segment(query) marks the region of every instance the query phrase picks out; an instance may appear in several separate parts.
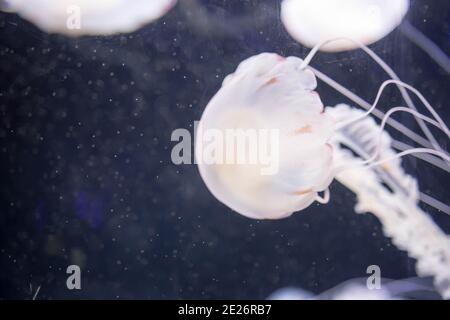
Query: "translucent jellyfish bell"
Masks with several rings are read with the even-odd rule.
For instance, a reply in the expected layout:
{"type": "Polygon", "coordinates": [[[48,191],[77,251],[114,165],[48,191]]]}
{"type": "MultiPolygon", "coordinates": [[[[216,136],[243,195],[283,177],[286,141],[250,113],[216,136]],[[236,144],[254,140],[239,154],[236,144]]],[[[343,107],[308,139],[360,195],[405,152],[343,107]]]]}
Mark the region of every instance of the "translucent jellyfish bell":
{"type": "MultiPolygon", "coordinates": [[[[384,37],[400,24],[409,7],[409,0],[287,0],[283,0],[281,8],[281,18],[285,27],[292,37],[307,47],[312,47],[321,42],[331,39],[343,37],[356,40],[367,45],[377,41],[384,37]]],[[[325,45],[321,49],[325,51],[343,51],[358,48],[354,43],[342,40],[325,45]]]]}
{"type": "MultiPolygon", "coordinates": [[[[226,78],[221,89],[207,106],[199,124],[196,145],[196,155],[201,175],[209,189],[221,202],[247,217],[263,219],[279,219],[307,207],[318,198],[318,192],[325,190],[333,179],[332,150],[328,143],[332,119],[323,113],[324,107],[317,93],[313,91],[316,86],[316,78],[310,70],[300,70],[301,60],[295,57],[283,58],[275,54],[266,53],[251,58],[240,64],[235,73],[226,78]],[[272,165],[273,173],[263,174],[264,166],[260,163],[215,163],[209,164],[206,160],[210,133],[217,132],[226,137],[226,130],[251,130],[249,134],[256,133],[273,132],[278,134],[276,142],[279,150],[272,150],[276,156],[268,166],[272,165]]],[[[224,148],[215,152],[230,154],[236,151],[224,148]]],[[[255,152],[247,148],[240,153],[255,152]]],[[[224,141],[224,145],[231,145],[230,139],[224,141]]]]}
{"type": "Polygon", "coordinates": [[[17,13],[22,17],[33,23],[45,32],[52,33],[60,33],[72,36],[93,35],[108,35],[118,33],[122,33],[133,32],[145,24],[154,21],[162,16],[175,5],[176,0],[134,0],[130,1],[124,0],[48,0],[2,0],[0,3],[0,9],[17,13]],[[80,25],[74,25],[74,19],[79,18],[80,25]]]}

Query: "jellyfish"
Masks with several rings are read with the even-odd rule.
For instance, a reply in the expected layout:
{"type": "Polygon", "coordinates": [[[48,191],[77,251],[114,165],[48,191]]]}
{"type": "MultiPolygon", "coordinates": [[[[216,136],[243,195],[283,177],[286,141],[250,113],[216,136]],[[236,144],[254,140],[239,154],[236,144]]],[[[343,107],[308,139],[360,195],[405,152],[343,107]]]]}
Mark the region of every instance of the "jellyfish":
{"type": "Polygon", "coordinates": [[[368,287],[366,283],[367,279],[361,278],[356,278],[344,282],[328,290],[316,295],[314,293],[295,287],[288,287],[279,289],[269,295],[268,300],[389,300],[428,299],[432,300],[440,298],[435,291],[430,283],[429,279],[412,278],[399,280],[381,279],[381,285],[377,288],[368,287]]]}
{"type": "MultiPolygon", "coordinates": [[[[316,70],[308,66],[312,54],[303,60],[296,57],[282,57],[273,53],[263,53],[244,60],[233,73],[225,78],[221,88],[208,104],[198,125],[195,154],[200,174],[210,192],[221,202],[238,213],[252,219],[279,219],[289,217],[295,212],[304,210],[315,202],[326,204],[330,197],[329,186],[334,178],[357,195],[356,213],[373,213],[382,223],[384,232],[399,249],[407,251],[409,256],[417,260],[416,269],[419,276],[432,276],[437,290],[446,298],[450,298],[450,239],[418,205],[422,201],[449,214],[449,206],[419,191],[417,180],[405,172],[401,165],[401,157],[408,155],[416,156],[447,171],[450,158],[447,153],[432,147],[406,148],[399,153],[393,146],[393,140],[385,129],[394,114],[401,112],[409,114],[429,125],[437,127],[449,138],[450,133],[446,125],[422,94],[412,87],[398,80],[388,80],[382,84],[372,105],[365,111],[343,104],[325,108],[315,89],[317,85],[316,70]],[[416,95],[427,108],[432,117],[426,116],[409,107],[396,107],[383,114],[381,124],[377,124],[372,115],[384,90],[388,85],[396,85],[416,95]]],[[[396,128],[403,132],[402,127],[396,128]]]]}
{"type": "Polygon", "coordinates": [[[175,5],[176,0],[135,0],[131,1],[121,0],[98,0],[94,1],[86,0],[0,0],[0,9],[4,11],[14,12],[33,23],[45,32],[52,33],[59,33],[71,36],[96,35],[109,35],[119,33],[124,33],[133,32],[145,24],[153,21],[161,17],[175,5]]]}
{"type": "MultiPolygon", "coordinates": [[[[339,37],[347,37],[368,45],[381,39],[395,29],[401,22],[409,8],[409,0],[345,0],[341,1],[327,0],[283,0],[281,7],[281,18],[285,27],[292,37],[307,47],[313,47],[319,43],[326,40],[339,37]]],[[[335,41],[321,48],[325,51],[344,51],[358,48],[353,42],[335,41]]]]}
{"type": "Polygon", "coordinates": [[[450,59],[446,53],[404,18],[409,8],[409,0],[345,0],[341,1],[325,0],[283,0],[281,7],[281,19],[288,33],[297,41],[303,45],[311,48],[324,41],[336,38],[349,38],[356,41],[351,42],[343,40],[330,42],[326,45],[321,47],[321,50],[333,52],[351,50],[359,47],[357,42],[369,45],[378,41],[398,27],[400,32],[408,39],[427,54],[446,72],[450,74],[450,59]]]}

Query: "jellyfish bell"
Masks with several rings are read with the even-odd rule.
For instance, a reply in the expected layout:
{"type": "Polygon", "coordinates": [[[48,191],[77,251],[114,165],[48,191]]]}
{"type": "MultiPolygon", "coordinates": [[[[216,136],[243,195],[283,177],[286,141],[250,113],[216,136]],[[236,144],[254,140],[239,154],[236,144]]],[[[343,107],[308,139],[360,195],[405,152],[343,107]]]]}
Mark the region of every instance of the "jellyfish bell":
{"type": "MultiPolygon", "coordinates": [[[[331,0],[283,0],[281,8],[281,18],[284,25],[291,36],[305,46],[312,47],[321,42],[331,39],[343,37],[352,39],[367,45],[376,42],[394,30],[401,22],[409,7],[409,0],[343,0],[339,1],[331,0]]],[[[343,39],[326,45],[320,48],[324,51],[343,51],[355,49],[358,47],[353,43],[343,39]]]]}
{"type": "Polygon", "coordinates": [[[300,70],[302,59],[293,57],[283,58],[275,54],[265,53],[250,58],[241,63],[235,72],[224,80],[222,87],[206,107],[199,124],[196,142],[196,158],[201,175],[211,193],[223,203],[243,215],[254,219],[280,219],[305,208],[318,199],[318,193],[327,189],[333,178],[332,156],[333,150],[328,142],[332,133],[333,119],[323,112],[324,107],[317,93],[313,91],[317,85],[315,75],[309,70],[300,70]],[[235,160],[241,156],[247,156],[247,160],[254,156],[255,162],[221,161],[210,162],[206,161],[210,133],[215,131],[229,138],[215,151],[235,160]],[[271,163],[260,162],[261,150],[269,150],[271,163]],[[230,147],[239,145],[233,138],[244,139],[256,136],[254,141],[241,141],[245,146],[241,148],[230,147]],[[236,135],[231,138],[226,134],[230,131],[246,133],[242,136],[236,135]],[[272,172],[264,172],[268,165],[272,167],[272,172]],[[273,133],[272,138],[267,136],[259,133],[273,133]]]}
{"type": "Polygon", "coordinates": [[[96,35],[109,35],[119,33],[124,33],[133,32],[145,24],[153,21],[161,17],[175,5],[176,0],[134,0],[132,1],[120,0],[36,0],[32,1],[28,0],[0,0],[0,10],[16,13],[33,23],[45,32],[52,33],[59,33],[71,36],[96,35]]]}

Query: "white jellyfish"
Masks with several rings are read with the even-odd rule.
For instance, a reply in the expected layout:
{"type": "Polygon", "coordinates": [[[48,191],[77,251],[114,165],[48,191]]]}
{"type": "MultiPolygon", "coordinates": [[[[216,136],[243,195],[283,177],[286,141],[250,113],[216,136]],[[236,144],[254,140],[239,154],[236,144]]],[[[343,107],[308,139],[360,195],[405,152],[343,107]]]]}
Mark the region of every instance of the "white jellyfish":
{"type": "MultiPolygon", "coordinates": [[[[399,25],[407,12],[409,5],[409,0],[342,0],[338,1],[332,0],[283,0],[281,8],[281,16],[283,24],[292,37],[307,47],[313,47],[323,41],[340,37],[350,38],[367,45],[377,41],[384,37],[399,25]]],[[[326,51],[343,51],[358,48],[354,43],[343,41],[335,41],[321,48],[326,51]]]]}
{"type": "Polygon", "coordinates": [[[267,300],[389,300],[426,299],[437,299],[438,295],[427,280],[415,278],[400,280],[381,279],[380,286],[371,288],[367,284],[367,279],[361,278],[349,280],[321,293],[316,295],[311,292],[295,287],[289,287],[278,289],[269,296],[267,300]]]}
{"type": "Polygon", "coordinates": [[[145,24],[153,21],[161,17],[175,5],[176,0],[134,0],[132,1],[120,0],[34,0],[0,0],[0,9],[17,13],[22,17],[33,23],[45,32],[52,33],[59,33],[71,36],[94,35],[108,35],[118,33],[124,33],[133,32],[145,24]]]}
{"type": "MultiPolygon", "coordinates": [[[[334,176],[332,165],[332,149],[329,143],[332,132],[332,119],[323,112],[324,108],[317,93],[312,90],[316,87],[316,79],[312,71],[308,70],[298,72],[300,59],[292,57],[286,59],[274,54],[262,54],[242,62],[236,72],[226,78],[222,88],[209,104],[204,112],[198,128],[198,139],[206,139],[218,129],[224,132],[224,146],[231,146],[233,137],[226,139],[226,131],[234,128],[244,130],[255,130],[255,136],[263,130],[279,130],[280,137],[278,147],[280,156],[272,160],[277,161],[277,173],[273,175],[259,174],[265,164],[259,163],[233,163],[230,149],[227,155],[232,161],[216,161],[209,165],[206,158],[215,151],[202,141],[198,140],[197,155],[201,175],[212,192],[219,200],[238,212],[252,218],[278,219],[290,215],[295,211],[304,209],[317,199],[317,194],[327,188],[334,176]]],[[[236,156],[241,155],[236,150],[236,156]]]]}
{"type": "Polygon", "coordinates": [[[358,48],[358,43],[368,45],[378,41],[387,35],[398,26],[401,33],[431,57],[441,68],[450,74],[450,58],[434,43],[406,20],[404,18],[409,8],[409,0],[343,0],[339,1],[329,0],[283,0],[281,7],[281,19],[288,33],[296,40],[305,46],[312,48],[322,42],[333,39],[342,38],[338,41],[332,41],[322,46],[320,50],[333,52],[350,50],[358,48]],[[345,38],[356,40],[346,42],[345,38]]]}
{"type": "MultiPolygon", "coordinates": [[[[327,203],[329,198],[328,186],[335,178],[358,196],[357,213],[370,212],[379,218],[386,234],[398,248],[407,251],[409,255],[417,260],[417,272],[419,276],[433,276],[437,290],[446,298],[450,298],[450,239],[417,204],[421,200],[445,212],[450,213],[447,205],[419,191],[417,181],[405,173],[401,166],[400,156],[415,155],[448,171],[449,155],[435,148],[407,148],[398,154],[393,147],[393,141],[384,129],[394,113],[407,112],[425,123],[430,124],[442,130],[446,136],[450,137],[448,128],[426,99],[415,89],[397,80],[390,80],[383,83],[374,102],[366,112],[344,105],[325,108],[315,90],[317,71],[307,66],[313,54],[304,60],[294,57],[283,58],[276,54],[264,53],[248,59],[241,63],[235,72],[224,80],[222,87],[207,106],[199,123],[195,151],[200,173],[208,188],[217,199],[242,215],[256,219],[281,219],[306,208],[314,202],[327,203]],[[433,118],[421,114],[411,108],[403,107],[392,108],[382,119],[380,126],[369,116],[375,109],[385,87],[395,84],[416,94],[429,110],[433,118]]],[[[400,131],[408,133],[402,126],[396,126],[400,131]]]]}

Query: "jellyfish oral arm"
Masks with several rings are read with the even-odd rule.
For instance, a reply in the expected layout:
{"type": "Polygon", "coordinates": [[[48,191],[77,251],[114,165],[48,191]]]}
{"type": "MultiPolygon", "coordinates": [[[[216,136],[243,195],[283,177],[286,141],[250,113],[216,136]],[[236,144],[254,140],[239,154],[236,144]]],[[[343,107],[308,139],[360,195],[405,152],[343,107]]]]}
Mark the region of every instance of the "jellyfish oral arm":
{"type": "MultiPolygon", "coordinates": [[[[418,119],[430,123],[435,126],[442,130],[449,138],[450,136],[450,132],[448,128],[445,123],[428,101],[425,98],[421,93],[411,86],[407,84],[400,81],[394,80],[388,80],[383,82],[379,89],[375,100],[371,107],[363,114],[354,119],[349,120],[339,124],[338,126],[341,127],[348,125],[354,122],[358,121],[371,114],[375,110],[383,92],[387,86],[391,84],[395,84],[411,91],[419,98],[433,116],[436,121],[428,120],[429,118],[425,117],[414,109],[406,110],[408,108],[397,109],[400,111],[408,112],[414,115],[418,119]]],[[[390,115],[386,115],[383,119],[388,119],[390,115]]],[[[392,112],[389,113],[392,114],[392,112]]]]}
{"type": "MultiPolygon", "coordinates": [[[[370,154],[378,142],[367,144],[366,136],[360,133],[365,130],[372,136],[378,137],[379,128],[371,117],[360,121],[337,132],[332,141],[335,165],[353,167],[353,169],[336,172],[336,180],[356,194],[357,198],[356,212],[361,213],[369,212],[375,215],[382,224],[385,235],[391,238],[393,242],[399,249],[407,251],[409,256],[417,260],[416,269],[419,276],[433,276],[436,288],[444,298],[450,298],[450,239],[418,205],[421,196],[415,179],[405,173],[398,158],[382,166],[361,166],[361,158],[354,154],[370,154]],[[347,150],[344,146],[353,151],[347,150]]],[[[344,105],[340,105],[331,108],[325,110],[336,118],[350,118],[364,112],[344,105]]],[[[394,151],[390,148],[391,138],[384,132],[381,142],[380,156],[387,158],[395,155],[394,151]]],[[[429,196],[428,202],[432,203],[437,201],[429,196]]]]}
{"type": "MultiPolygon", "coordinates": [[[[385,235],[391,238],[393,242],[399,249],[407,251],[409,256],[417,260],[416,269],[419,276],[433,276],[436,288],[444,298],[450,299],[450,239],[431,219],[428,215],[419,208],[417,204],[397,193],[389,193],[377,180],[376,176],[367,168],[359,168],[358,170],[342,172],[335,178],[341,183],[354,192],[357,196],[358,202],[355,211],[359,213],[370,212],[376,216],[382,224],[385,235]]],[[[346,162],[351,160],[346,158],[346,162]]]]}

